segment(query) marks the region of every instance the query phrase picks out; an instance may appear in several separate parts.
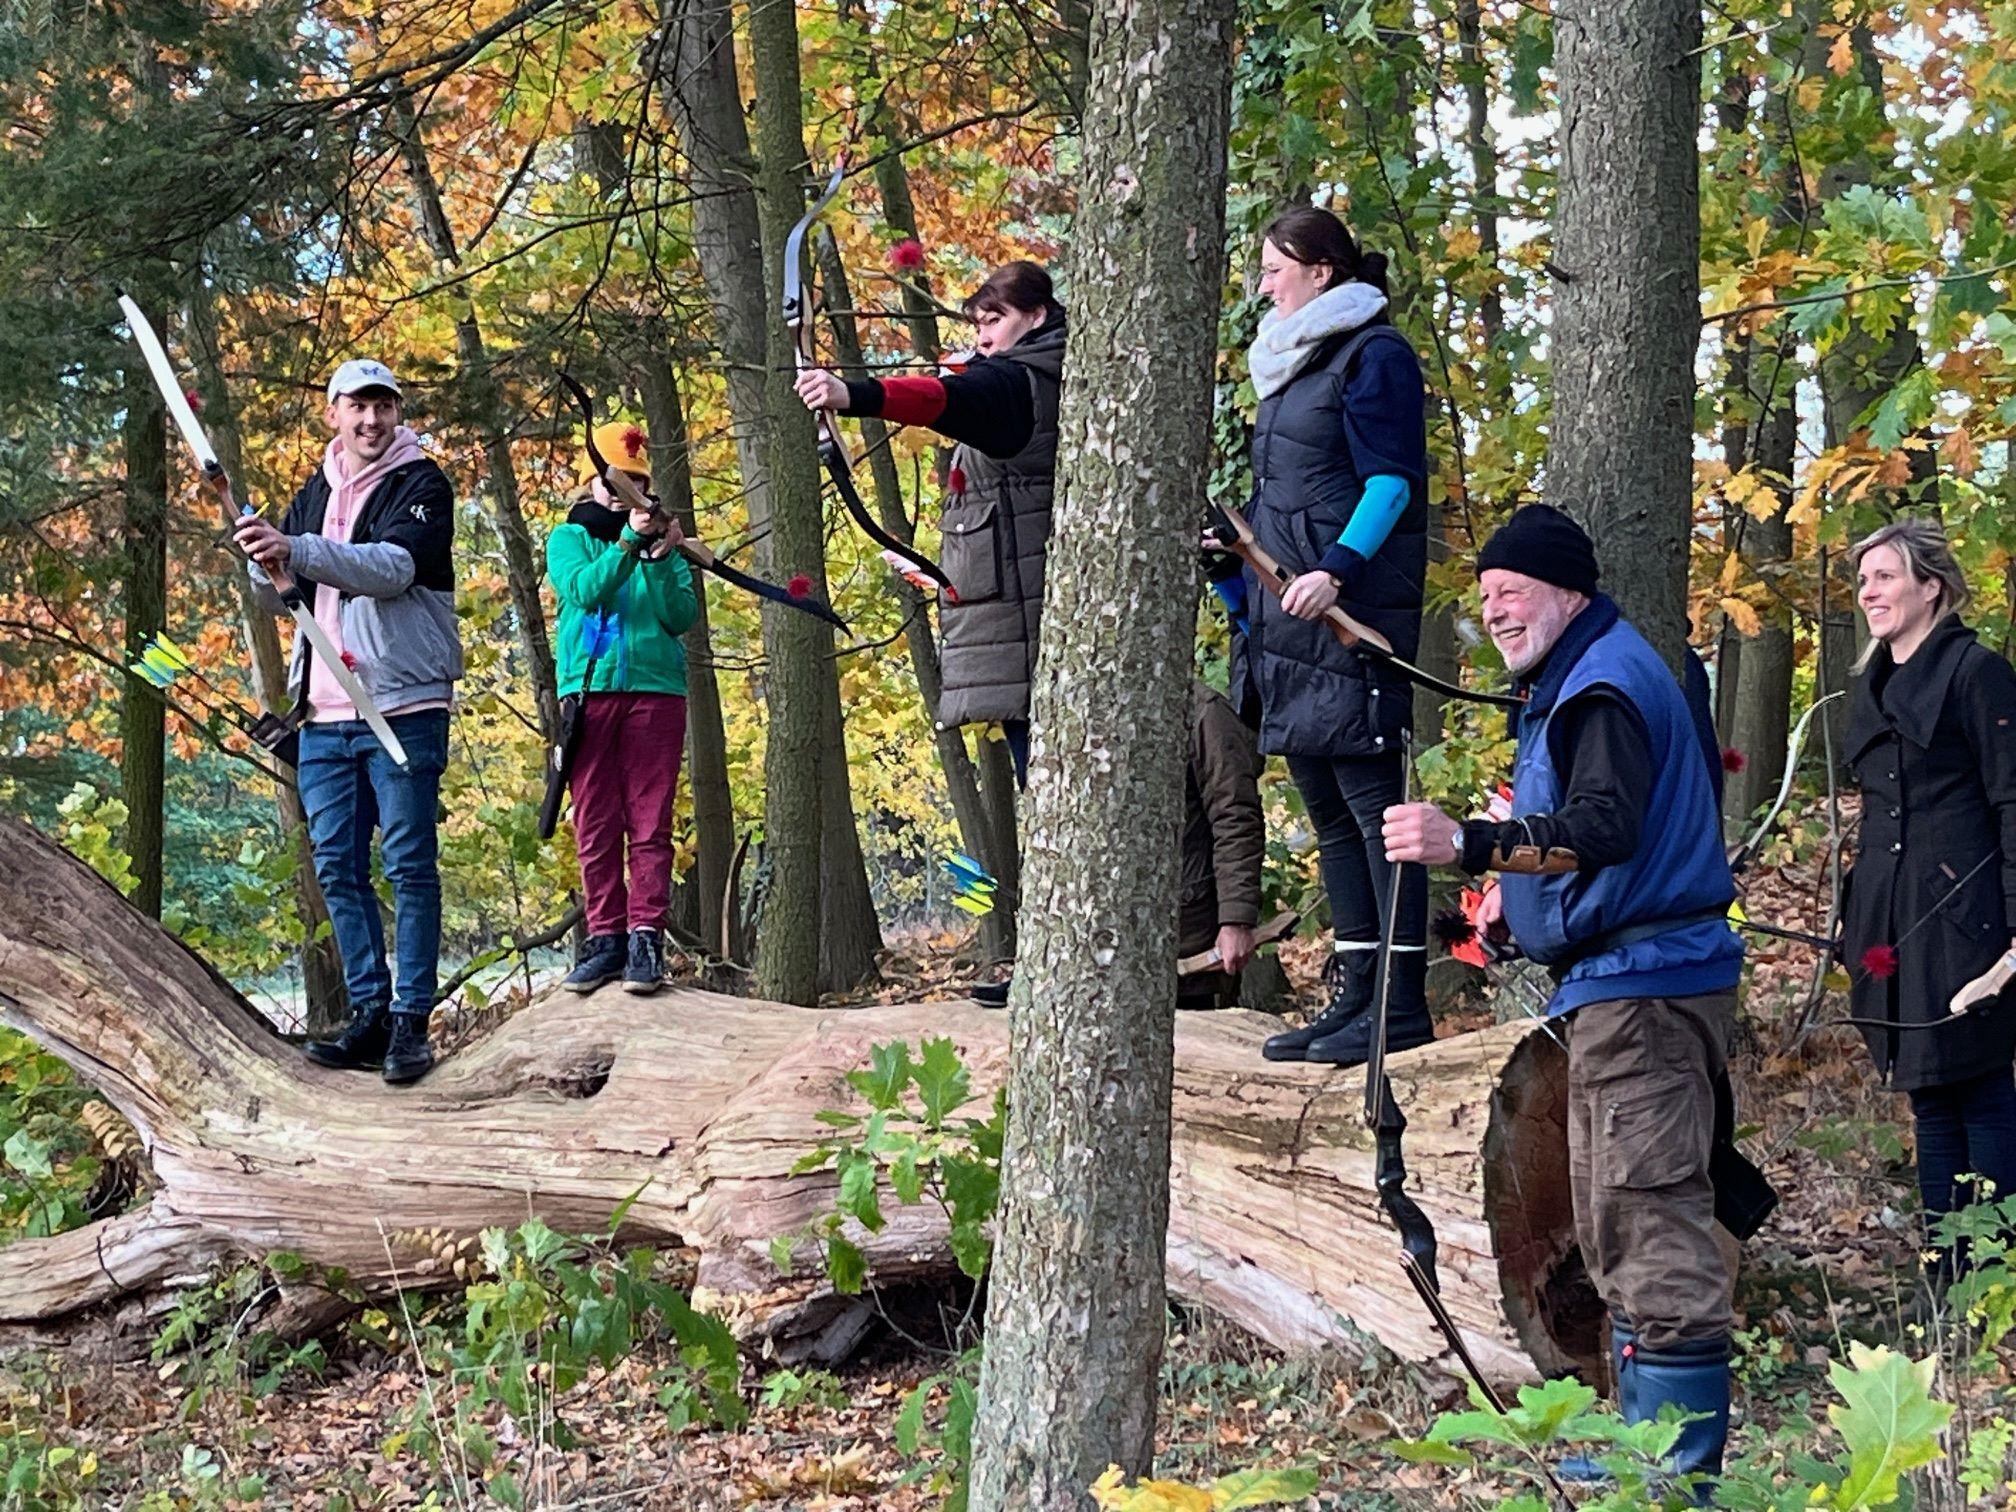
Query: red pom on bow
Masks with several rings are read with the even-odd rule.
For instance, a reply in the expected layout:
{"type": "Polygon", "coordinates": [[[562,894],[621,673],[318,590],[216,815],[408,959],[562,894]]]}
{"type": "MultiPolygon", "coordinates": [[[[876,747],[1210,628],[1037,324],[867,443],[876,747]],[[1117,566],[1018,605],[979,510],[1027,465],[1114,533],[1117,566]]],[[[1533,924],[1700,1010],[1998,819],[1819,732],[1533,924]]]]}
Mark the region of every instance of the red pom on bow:
{"type": "Polygon", "coordinates": [[[1893,944],[1875,944],[1866,949],[1861,958],[1862,969],[1869,977],[1881,980],[1894,976],[1898,967],[1898,951],[1893,944]]]}
{"type": "Polygon", "coordinates": [[[948,487],[952,493],[962,495],[966,490],[967,479],[962,469],[954,467],[949,470],[948,477],[948,487]]]}
{"type": "Polygon", "coordinates": [[[888,266],[896,272],[913,272],[923,267],[925,260],[925,251],[920,241],[915,238],[907,238],[893,245],[888,254],[888,266]]]}
{"type": "Polygon", "coordinates": [[[347,670],[356,671],[357,662],[355,656],[350,652],[346,650],[341,653],[341,660],[347,670]]]}
{"type": "Polygon", "coordinates": [[[1741,773],[1747,766],[1747,756],[1740,750],[1734,747],[1724,747],[1721,752],[1721,763],[1725,773],[1734,774],[1741,773]]]}
{"type": "Polygon", "coordinates": [[[787,592],[794,599],[804,599],[810,594],[813,584],[810,575],[800,573],[791,577],[787,584],[787,592]]]}
{"type": "Polygon", "coordinates": [[[1459,895],[1459,908],[1445,910],[1435,916],[1431,926],[1437,939],[1453,958],[1480,969],[1485,968],[1493,958],[1491,947],[1479,931],[1477,920],[1484,899],[1484,889],[1464,889],[1459,895]]]}
{"type": "Polygon", "coordinates": [[[192,389],[185,391],[184,397],[190,408],[194,412],[200,413],[204,407],[201,395],[196,391],[192,389]]]}
{"type": "Polygon", "coordinates": [[[633,425],[625,430],[622,437],[622,443],[626,456],[633,459],[641,456],[646,444],[646,438],[641,428],[633,425]]]}

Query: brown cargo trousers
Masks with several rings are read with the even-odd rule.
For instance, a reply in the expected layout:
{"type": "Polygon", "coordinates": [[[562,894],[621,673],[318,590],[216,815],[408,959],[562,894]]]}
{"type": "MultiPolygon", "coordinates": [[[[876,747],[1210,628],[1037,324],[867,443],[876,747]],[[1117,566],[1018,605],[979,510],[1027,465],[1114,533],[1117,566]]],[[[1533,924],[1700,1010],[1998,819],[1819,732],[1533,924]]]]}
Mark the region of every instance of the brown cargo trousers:
{"type": "Polygon", "coordinates": [[[1714,1194],[1709,1172],[1716,1080],[1725,1072],[1734,1026],[1734,991],[1686,998],[1639,998],[1589,1004],[1572,1014],[1569,1025],[1569,1156],[1577,1239],[1594,1285],[1616,1324],[1630,1330],[1648,1351],[1725,1337],[1731,1329],[1731,1273],[1715,1235],[1714,1194]]]}

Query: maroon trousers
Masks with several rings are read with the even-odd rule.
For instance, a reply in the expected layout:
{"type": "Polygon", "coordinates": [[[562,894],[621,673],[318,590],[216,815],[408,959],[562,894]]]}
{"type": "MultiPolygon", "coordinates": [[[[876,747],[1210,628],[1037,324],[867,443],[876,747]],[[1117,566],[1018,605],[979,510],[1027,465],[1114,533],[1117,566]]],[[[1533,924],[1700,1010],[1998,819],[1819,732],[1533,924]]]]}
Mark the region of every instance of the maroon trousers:
{"type": "Polygon", "coordinates": [[[620,935],[639,928],[661,929],[668,906],[673,858],[671,828],[686,725],[686,698],[670,693],[594,693],[583,698],[581,738],[571,774],[575,826],[585,901],[587,931],[592,935],[620,935]]]}

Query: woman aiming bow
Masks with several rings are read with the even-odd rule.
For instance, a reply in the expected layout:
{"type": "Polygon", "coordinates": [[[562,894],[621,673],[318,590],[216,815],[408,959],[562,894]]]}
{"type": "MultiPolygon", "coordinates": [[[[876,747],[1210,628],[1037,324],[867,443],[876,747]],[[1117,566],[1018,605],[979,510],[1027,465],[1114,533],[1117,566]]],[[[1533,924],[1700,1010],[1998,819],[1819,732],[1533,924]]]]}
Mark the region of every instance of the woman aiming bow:
{"type": "MultiPolygon", "coordinates": [[[[994,269],[962,305],[975,327],[979,358],[953,374],[850,380],[813,367],[800,372],[795,389],[809,408],[927,427],[957,444],[948,472],[949,498],[940,522],[942,566],[952,588],[939,599],[942,689],[937,716],[941,727],[1000,723],[1021,785],[1026,783],[1029,757],[1029,707],[1051,529],[1066,318],[1047,271],[1030,261],[1015,261],[994,269]]],[[[976,988],[975,997],[994,1006],[1006,1002],[1005,983],[976,988]]]]}

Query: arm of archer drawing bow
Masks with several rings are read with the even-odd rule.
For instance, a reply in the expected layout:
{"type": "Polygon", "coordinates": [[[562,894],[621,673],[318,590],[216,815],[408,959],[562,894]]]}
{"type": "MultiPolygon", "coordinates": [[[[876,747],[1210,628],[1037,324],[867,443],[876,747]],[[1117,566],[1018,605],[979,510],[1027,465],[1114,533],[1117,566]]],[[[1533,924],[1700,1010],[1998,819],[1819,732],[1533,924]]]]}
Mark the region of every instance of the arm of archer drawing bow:
{"type": "Polygon", "coordinates": [[[958,374],[845,379],[810,368],[800,375],[798,390],[810,406],[845,415],[880,419],[889,424],[922,427],[995,458],[1010,458],[1026,448],[1035,430],[1035,406],[1029,378],[1019,365],[1001,358],[983,358],[958,374]],[[814,397],[841,399],[838,405],[813,403],[814,397]]]}

